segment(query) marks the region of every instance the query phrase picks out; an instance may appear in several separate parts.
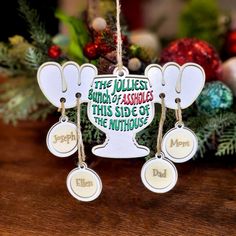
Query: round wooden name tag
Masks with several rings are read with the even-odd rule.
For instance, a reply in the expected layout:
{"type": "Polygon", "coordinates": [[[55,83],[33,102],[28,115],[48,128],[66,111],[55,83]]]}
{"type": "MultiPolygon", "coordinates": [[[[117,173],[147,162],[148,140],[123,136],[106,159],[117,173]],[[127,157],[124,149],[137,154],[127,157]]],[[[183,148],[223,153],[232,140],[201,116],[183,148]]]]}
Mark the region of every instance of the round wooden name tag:
{"type": "Polygon", "coordinates": [[[166,159],[165,159],[162,154],[160,158],[156,157],[150,159],[146,162],[142,168],[141,173],[141,178],[144,185],[151,191],[157,193],[164,193],[170,191],[176,184],[178,177],[177,169],[176,168],[173,163],[172,163],[166,159]]]}
{"type": "Polygon", "coordinates": [[[198,145],[198,141],[196,136],[193,132],[193,131],[187,128],[182,124],[181,125],[177,123],[174,128],[168,131],[164,136],[162,142],[162,150],[167,158],[176,163],[182,163],[187,161],[193,157],[196,153],[198,145]]]}
{"type": "Polygon", "coordinates": [[[84,164],[80,167],[73,169],[69,174],[67,178],[67,186],[68,190],[73,197],[81,201],[82,201],[86,202],[95,200],[100,194],[102,190],[102,183],[100,178],[95,171],[87,167],[85,163],[82,163],[84,164]]]}
{"type": "Polygon", "coordinates": [[[47,142],[47,146],[50,152],[56,156],[61,157],[66,157],[71,155],[77,151],[77,128],[75,124],[71,122],[69,122],[67,117],[62,117],[64,118],[60,118],[60,121],[52,126],[48,132],[46,142],[47,142]]]}

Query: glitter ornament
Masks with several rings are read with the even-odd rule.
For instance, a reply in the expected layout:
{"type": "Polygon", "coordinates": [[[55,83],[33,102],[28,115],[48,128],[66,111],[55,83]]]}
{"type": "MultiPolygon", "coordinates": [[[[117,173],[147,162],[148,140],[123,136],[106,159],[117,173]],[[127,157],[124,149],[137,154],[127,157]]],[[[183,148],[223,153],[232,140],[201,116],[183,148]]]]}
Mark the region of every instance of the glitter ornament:
{"type": "Polygon", "coordinates": [[[83,52],[86,57],[90,60],[93,60],[98,58],[99,56],[99,52],[98,45],[92,42],[88,43],[84,46],[83,52]]]}
{"type": "Polygon", "coordinates": [[[195,39],[189,38],[185,38],[183,39],[177,40],[171,43],[162,51],[160,59],[160,64],[164,64],[168,62],[173,61],[181,65],[182,65],[188,62],[193,62],[198,64],[202,66],[205,72],[207,81],[215,80],[219,80],[222,76],[222,66],[221,61],[217,53],[213,47],[206,42],[202,40],[195,39]]]}
{"type": "Polygon", "coordinates": [[[60,47],[56,45],[53,45],[49,47],[48,50],[48,56],[54,59],[56,59],[60,57],[61,55],[61,51],[60,47]]]}
{"type": "Polygon", "coordinates": [[[203,90],[197,100],[196,103],[199,111],[206,114],[214,114],[229,108],[232,106],[233,102],[233,96],[232,92],[226,85],[219,81],[213,81],[215,82],[206,83],[206,84],[203,90]]]}
{"type": "Polygon", "coordinates": [[[96,17],[92,22],[92,27],[95,31],[100,32],[98,31],[103,31],[107,26],[106,20],[104,18],[100,17],[96,17]]]}
{"type": "Polygon", "coordinates": [[[141,67],[141,61],[137,58],[136,57],[134,58],[129,59],[128,64],[128,66],[129,70],[134,71],[138,71],[141,67]]]}
{"type": "Polygon", "coordinates": [[[223,76],[221,80],[224,83],[233,91],[235,97],[236,95],[236,57],[234,57],[229,59],[223,63],[223,76]]]}

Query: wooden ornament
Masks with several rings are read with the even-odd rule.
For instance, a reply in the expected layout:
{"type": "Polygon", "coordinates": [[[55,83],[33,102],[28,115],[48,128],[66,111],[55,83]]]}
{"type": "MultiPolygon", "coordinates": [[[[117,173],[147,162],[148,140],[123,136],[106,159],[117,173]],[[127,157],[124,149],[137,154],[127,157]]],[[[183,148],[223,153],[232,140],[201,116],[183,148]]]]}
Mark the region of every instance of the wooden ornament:
{"type": "Polygon", "coordinates": [[[86,202],[92,201],[96,199],[101,193],[102,189],[102,183],[100,177],[98,176],[96,172],[89,168],[87,166],[84,162],[82,165],[74,169],[68,174],[67,181],[67,186],[68,190],[72,196],[78,200],[86,202]]]}
{"type": "Polygon", "coordinates": [[[50,129],[48,132],[46,140],[47,146],[50,152],[54,155],[58,157],[67,157],[73,154],[77,151],[77,142],[78,144],[77,135],[77,128],[75,124],[71,122],[68,121],[68,117],[61,117],[58,123],[54,124],[50,129]]]}
{"type": "Polygon", "coordinates": [[[164,193],[169,191],[175,186],[177,182],[178,176],[177,170],[173,163],[166,159],[165,159],[163,154],[162,153],[160,157],[155,157],[148,160],[143,166],[141,172],[141,179],[146,188],[153,192],[158,193],[164,193]]]}
{"type": "Polygon", "coordinates": [[[196,136],[193,131],[186,127],[184,127],[184,124],[180,124],[176,123],[175,128],[172,129],[167,132],[164,136],[162,142],[162,150],[167,158],[176,163],[181,163],[185,162],[189,160],[196,154],[198,145],[198,141],[196,136]]]}

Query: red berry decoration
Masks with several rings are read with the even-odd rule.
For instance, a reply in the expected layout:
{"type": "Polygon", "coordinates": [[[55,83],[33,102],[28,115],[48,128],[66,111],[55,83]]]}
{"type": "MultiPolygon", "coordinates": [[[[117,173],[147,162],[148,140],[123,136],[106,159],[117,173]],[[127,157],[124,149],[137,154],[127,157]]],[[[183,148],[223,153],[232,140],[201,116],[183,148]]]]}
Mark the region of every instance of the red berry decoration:
{"type": "Polygon", "coordinates": [[[108,38],[111,36],[107,35],[106,35],[104,39],[104,36],[101,34],[97,34],[97,37],[95,39],[95,44],[98,45],[98,50],[99,54],[105,55],[110,52],[113,51],[116,46],[116,45],[113,44],[114,47],[108,45],[110,44],[107,43],[105,38],[108,37],[108,38]]]}
{"type": "Polygon", "coordinates": [[[222,64],[220,59],[215,49],[205,41],[196,39],[188,38],[177,40],[169,44],[162,52],[160,58],[160,64],[164,64],[172,61],[182,65],[188,62],[196,63],[202,66],[205,72],[207,81],[216,80],[220,79],[222,76],[222,64]]]}
{"type": "Polygon", "coordinates": [[[225,49],[228,56],[231,57],[236,56],[236,30],[231,30],[233,31],[229,31],[226,36],[225,45],[225,49]]]}
{"type": "Polygon", "coordinates": [[[56,59],[60,57],[61,55],[61,51],[60,47],[56,45],[53,45],[49,47],[48,50],[48,56],[54,59],[56,59]]]}
{"type": "Polygon", "coordinates": [[[99,43],[98,49],[99,47],[99,52],[103,55],[105,55],[110,52],[114,50],[115,49],[109,46],[109,45],[105,43],[101,43],[100,45],[99,43]]]}
{"type": "Polygon", "coordinates": [[[86,57],[90,60],[93,60],[98,58],[99,56],[99,52],[98,45],[92,42],[88,43],[84,46],[83,52],[86,57]]]}

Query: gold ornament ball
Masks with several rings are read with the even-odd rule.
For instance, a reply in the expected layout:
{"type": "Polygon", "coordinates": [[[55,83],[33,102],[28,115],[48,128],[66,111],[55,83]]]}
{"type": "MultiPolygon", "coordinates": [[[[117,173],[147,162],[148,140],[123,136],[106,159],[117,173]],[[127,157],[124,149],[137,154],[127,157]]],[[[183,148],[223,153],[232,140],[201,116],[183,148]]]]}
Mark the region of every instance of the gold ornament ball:
{"type": "Polygon", "coordinates": [[[98,31],[103,31],[107,26],[106,20],[104,18],[100,17],[96,17],[92,22],[92,27],[95,31],[100,32],[98,31]]]}
{"type": "Polygon", "coordinates": [[[135,58],[131,58],[128,62],[128,68],[132,71],[138,71],[141,67],[141,62],[138,58],[134,57],[135,58]]]}
{"type": "Polygon", "coordinates": [[[224,83],[233,91],[234,96],[236,96],[236,57],[233,57],[224,62],[222,66],[223,68],[223,76],[221,80],[224,83]]]}

